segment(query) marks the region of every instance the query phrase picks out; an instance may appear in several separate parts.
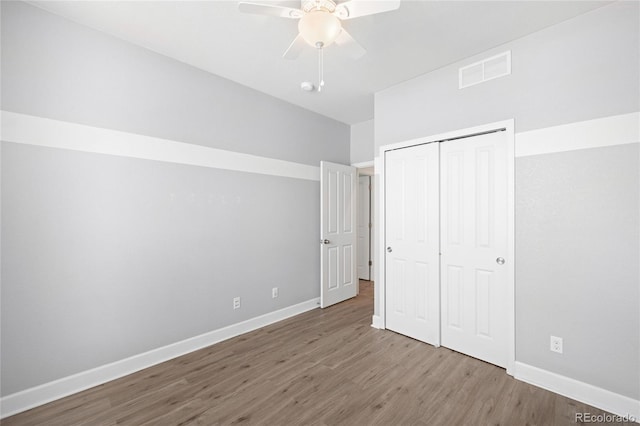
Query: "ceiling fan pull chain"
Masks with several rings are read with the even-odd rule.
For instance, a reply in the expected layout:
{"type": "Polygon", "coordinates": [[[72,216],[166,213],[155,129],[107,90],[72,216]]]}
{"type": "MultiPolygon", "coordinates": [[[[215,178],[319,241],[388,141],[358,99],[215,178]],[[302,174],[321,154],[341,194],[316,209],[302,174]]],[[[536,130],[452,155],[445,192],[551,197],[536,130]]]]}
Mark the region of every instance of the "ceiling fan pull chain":
{"type": "Polygon", "coordinates": [[[318,48],[319,54],[319,81],[318,92],[320,92],[325,83],[324,84],[323,73],[323,49],[324,48],[320,47],[318,48]]]}

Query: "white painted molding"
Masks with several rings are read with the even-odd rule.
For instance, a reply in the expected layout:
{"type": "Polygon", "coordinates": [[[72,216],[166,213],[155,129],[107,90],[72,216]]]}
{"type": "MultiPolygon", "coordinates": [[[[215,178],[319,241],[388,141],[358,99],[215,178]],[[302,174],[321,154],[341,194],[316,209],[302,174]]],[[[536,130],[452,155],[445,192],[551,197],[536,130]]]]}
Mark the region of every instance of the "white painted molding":
{"type": "Polygon", "coordinates": [[[378,329],[384,329],[384,327],[382,323],[382,319],[381,317],[377,315],[373,315],[372,318],[372,322],[371,327],[378,329]]]}
{"type": "Polygon", "coordinates": [[[598,408],[622,417],[626,417],[635,422],[640,422],[640,401],[582,382],[520,362],[516,362],[515,369],[515,378],[528,383],[553,392],[598,408]]]}
{"type": "Polygon", "coordinates": [[[373,167],[374,165],[374,160],[369,161],[355,163],[352,163],[351,166],[358,168],[362,168],[373,167]]]}
{"type": "Polygon", "coordinates": [[[0,418],[4,418],[116,379],[191,352],[210,346],[214,344],[260,328],[319,307],[319,297],[311,300],[294,305],[216,330],[140,354],[35,387],[0,398],[0,418]]]}
{"type": "Polygon", "coordinates": [[[568,151],[633,143],[640,143],[640,112],[631,113],[572,123],[524,132],[516,133],[515,156],[520,157],[568,151]]]}
{"type": "Polygon", "coordinates": [[[87,152],[183,164],[236,171],[318,181],[320,176],[319,167],[287,161],[212,148],[205,146],[152,137],[143,135],[96,127],[5,111],[0,111],[2,141],[87,152]]]}
{"type": "Polygon", "coordinates": [[[374,174],[379,174],[379,170],[381,166],[381,157],[377,156],[374,159],[373,163],[374,169],[377,172],[374,174]]]}

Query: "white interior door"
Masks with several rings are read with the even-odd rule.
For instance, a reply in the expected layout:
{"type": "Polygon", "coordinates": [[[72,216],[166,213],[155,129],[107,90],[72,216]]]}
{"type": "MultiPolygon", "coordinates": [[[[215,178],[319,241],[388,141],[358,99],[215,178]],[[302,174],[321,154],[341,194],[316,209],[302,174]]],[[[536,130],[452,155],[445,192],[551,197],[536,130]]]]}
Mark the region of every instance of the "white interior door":
{"type": "Polygon", "coordinates": [[[386,328],[428,343],[439,345],[440,320],[439,267],[439,143],[432,143],[385,152],[385,186],[386,258],[385,271],[386,328]]]}
{"type": "Polygon", "coordinates": [[[507,135],[504,131],[440,143],[441,167],[441,245],[442,345],[499,366],[506,367],[508,354],[507,341],[508,319],[507,302],[508,268],[505,263],[513,260],[507,258],[508,248],[508,188],[507,135]]]}
{"type": "Polygon", "coordinates": [[[370,236],[371,224],[370,215],[371,207],[370,198],[371,188],[370,184],[371,180],[370,176],[358,176],[358,203],[357,207],[358,215],[357,219],[358,233],[357,255],[358,259],[358,279],[370,280],[370,236]]]}
{"type": "Polygon", "coordinates": [[[321,298],[321,307],[323,308],[356,296],[357,292],[356,255],[357,234],[356,223],[356,168],[327,162],[321,162],[321,298]]]}

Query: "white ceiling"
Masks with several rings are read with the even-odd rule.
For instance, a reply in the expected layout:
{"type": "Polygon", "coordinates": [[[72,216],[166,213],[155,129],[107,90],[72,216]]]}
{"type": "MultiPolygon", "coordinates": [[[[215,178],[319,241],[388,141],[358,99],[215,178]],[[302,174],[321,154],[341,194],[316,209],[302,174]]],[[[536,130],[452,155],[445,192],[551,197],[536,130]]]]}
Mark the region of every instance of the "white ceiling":
{"type": "MultiPolygon", "coordinates": [[[[342,26],[368,51],[365,56],[357,60],[341,56],[339,46],[330,46],[325,49],[325,89],[320,93],[307,93],[300,90],[301,81],[317,82],[317,52],[309,46],[296,61],[283,60],[281,56],[297,33],[297,20],[239,13],[236,1],[34,1],[30,3],[130,42],[348,124],[353,124],[373,118],[373,93],[398,83],[526,35],[609,3],[605,1],[432,1],[402,0],[399,10],[345,21],[342,26]]],[[[299,7],[299,1],[271,1],[276,4],[299,7]]]]}

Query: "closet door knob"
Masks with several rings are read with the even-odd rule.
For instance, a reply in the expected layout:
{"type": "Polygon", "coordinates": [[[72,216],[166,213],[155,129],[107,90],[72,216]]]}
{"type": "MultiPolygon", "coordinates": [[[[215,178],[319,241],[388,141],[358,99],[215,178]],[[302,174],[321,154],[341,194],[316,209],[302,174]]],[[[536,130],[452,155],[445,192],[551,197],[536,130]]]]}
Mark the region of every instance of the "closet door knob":
{"type": "Polygon", "coordinates": [[[391,253],[392,252],[392,248],[391,247],[387,247],[387,252],[391,253]]]}
{"type": "Polygon", "coordinates": [[[505,263],[505,259],[501,257],[499,257],[496,259],[496,263],[499,265],[503,265],[505,263]]]}

